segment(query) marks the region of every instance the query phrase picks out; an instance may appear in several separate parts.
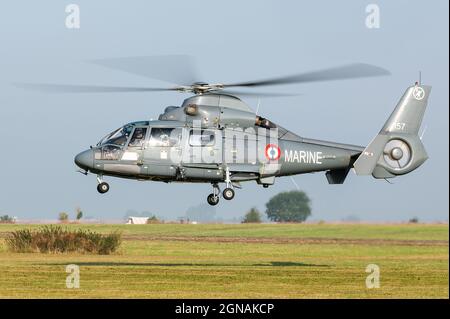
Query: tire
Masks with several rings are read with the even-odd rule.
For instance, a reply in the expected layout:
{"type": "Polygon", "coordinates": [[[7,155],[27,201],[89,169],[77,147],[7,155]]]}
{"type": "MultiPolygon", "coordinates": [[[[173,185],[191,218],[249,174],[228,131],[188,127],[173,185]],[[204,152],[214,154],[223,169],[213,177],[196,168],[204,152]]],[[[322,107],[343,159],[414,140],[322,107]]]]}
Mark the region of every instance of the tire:
{"type": "Polygon", "coordinates": [[[105,182],[101,182],[103,183],[98,184],[97,189],[98,192],[102,194],[103,194],[109,191],[109,185],[105,182]]]}
{"type": "Polygon", "coordinates": [[[233,199],[235,195],[235,193],[233,189],[231,188],[225,188],[223,191],[222,196],[223,194],[224,199],[229,200],[233,199]]]}
{"type": "Polygon", "coordinates": [[[212,206],[214,206],[218,204],[219,200],[219,196],[216,195],[216,196],[213,194],[209,194],[207,198],[207,202],[212,206]]]}

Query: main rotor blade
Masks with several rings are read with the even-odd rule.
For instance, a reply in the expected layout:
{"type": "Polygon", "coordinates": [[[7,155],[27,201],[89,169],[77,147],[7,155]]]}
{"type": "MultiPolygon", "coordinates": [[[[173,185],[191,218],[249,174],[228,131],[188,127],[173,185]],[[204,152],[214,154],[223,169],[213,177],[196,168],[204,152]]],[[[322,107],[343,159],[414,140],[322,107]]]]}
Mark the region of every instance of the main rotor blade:
{"type": "Polygon", "coordinates": [[[229,89],[221,91],[217,93],[223,94],[227,94],[245,97],[262,97],[260,98],[267,97],[287,97],[298,96],[302,94],[281,93],[277,93],[263,92],[264,93],[258,92],[243,92],[232,90],[227,90],[229,89]]]}
{"type": "Polygon", "coordinates": [[[108,93],[131,92],[143,92],[166,91],[176,91],[180,89],[176,88],[160,88],[138,87],[125,87],[107,86],[85,85],[73,85],[51,84],[25,83],[15,83],[15,86],[25,89],[29,89],[42,92],[53,93],[108,93]]]}
{"type": "Polygon", "coordinates": [[[200,80],[198,74],[194,59],[190,56],[184,55],[165,55],[161,56],[146,56],[130,57],[103,59],[89,61],[95,64],[105,67],[122,71],[146,77],[180,85],[190,85],[200,80]]]}
{"type": "Polygon", "coordinates": [[[390,75],[389,71],[380,67],[367,64],[358,63],[356,64],[350,64],[338,67],[293,75],[289,76],[273,78],[263,80],[226,84],[222,85],[225,87],[249,87],[299,83],[303,83],[323,81],[330,81],[334,80],[358,78],[390,75]]]}

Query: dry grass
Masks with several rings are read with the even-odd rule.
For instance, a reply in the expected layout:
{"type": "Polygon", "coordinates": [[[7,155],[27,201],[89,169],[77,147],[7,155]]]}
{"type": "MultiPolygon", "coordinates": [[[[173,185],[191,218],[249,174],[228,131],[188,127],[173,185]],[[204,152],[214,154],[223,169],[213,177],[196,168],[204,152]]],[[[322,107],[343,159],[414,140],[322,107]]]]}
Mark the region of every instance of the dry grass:
{"type": "Polygon", "coordinates": [[[18,253],[34,252],[39,253],[61,253],[74,252],[100,254],[109,254],[117,250],[121,242],[121,234],[117,232],[113,232],[109,234],[105,235],[88,230],[83,229],[71,230],[59,226],[52,225],[48,226],[43,226],[37,229],[31,230],[26,228],[17,230],[10,233],[6,239],[6,244],[10,251],[18,253]]]}

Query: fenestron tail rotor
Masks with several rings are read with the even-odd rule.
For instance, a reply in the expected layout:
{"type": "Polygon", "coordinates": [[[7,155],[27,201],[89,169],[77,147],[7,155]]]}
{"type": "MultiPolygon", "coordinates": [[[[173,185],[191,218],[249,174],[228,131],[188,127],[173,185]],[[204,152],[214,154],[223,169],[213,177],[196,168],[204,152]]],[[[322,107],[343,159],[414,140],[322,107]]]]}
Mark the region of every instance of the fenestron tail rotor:
{"type": "Polygon", "coordinates": [[[407,166],[411,160],[412,154],[411,148],[405,141],[398,139],[391,139],[385,146],[383,152],[385,161],[391,168],[396,169],[401,169],[407,166]]]}

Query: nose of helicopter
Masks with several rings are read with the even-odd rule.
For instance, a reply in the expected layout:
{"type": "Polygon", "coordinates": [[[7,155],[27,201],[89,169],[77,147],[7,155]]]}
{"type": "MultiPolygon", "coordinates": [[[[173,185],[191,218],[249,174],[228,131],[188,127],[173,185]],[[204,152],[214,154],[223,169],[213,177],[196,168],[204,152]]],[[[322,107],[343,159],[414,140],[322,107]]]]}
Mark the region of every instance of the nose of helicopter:
{"type": "Polygon", "coordinates": [[[90,149],[77,154],[74,161],[77,166],[83,169],[89,169],[93,167],[94,157],[94,153],[92,149],[90,149]]]}

